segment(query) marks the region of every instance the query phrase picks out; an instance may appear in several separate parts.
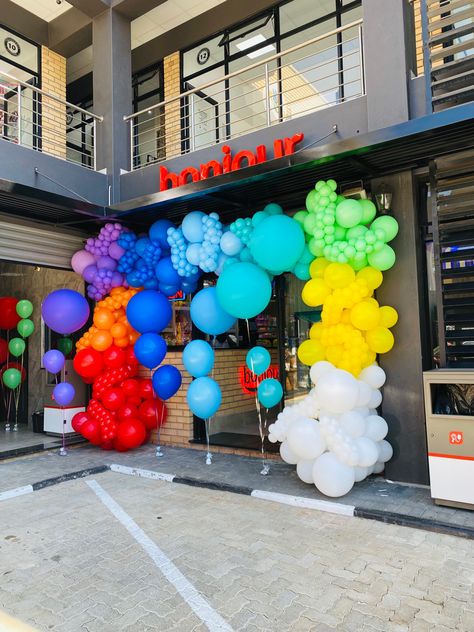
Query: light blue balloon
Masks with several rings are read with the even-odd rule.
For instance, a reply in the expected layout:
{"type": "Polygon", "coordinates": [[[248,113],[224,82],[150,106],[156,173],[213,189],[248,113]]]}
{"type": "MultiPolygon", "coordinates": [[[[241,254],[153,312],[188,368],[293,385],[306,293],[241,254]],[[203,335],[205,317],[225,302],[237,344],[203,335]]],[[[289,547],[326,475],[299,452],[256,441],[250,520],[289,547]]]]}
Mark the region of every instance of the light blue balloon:
{"type": "Polygon", "coordinates": [[[262,374],[267,371],[269,367],[271,362],[271,358],[270,354],[266,348],[259,346],[255,346],[248,351],[246,358],[246,363],[248,368],[254,373],[258,376],[262,374]]]}
{"type": "Polygon", "coordinates": [[[229,230],[229,231],[223,233],[220,242],[220,247],[222,251],[225,255],[232,256],[236,255],[243,249],[243,245],[239,237],[229,230]]]}
{"type": "Polygon", "coordinates": [[[186,345],[183,352],[183,363],[185,368],[193,377],[197,378],[205,376],[211,372],[214,365],[214,352],[211,346],[206,342],[202,340],[193,340],[186,345]]]}
{"type": "Polygon", "coordinates": [[[200,261],[201,247],[200,243],[192,243],[187,247],[186,252],[186,258],[189,263],[195,266],[198,266],[200,261]]]}
{"type": "Polygon", "coordinates": [[[235,322],[235,318],[225,311],[218,300],[215,287],[207,287],[198,292],[191,301],[190,312],[192,321],[201,331],[210,335],[217,335],[223,333],[232,327],[235,322]]]}
{"type": "Polygon", "coordinates": [[[239,262],[225,268],[218,279],[216,287],[218,301],[225,311],[235,317],[244,319],[251,318],[261,313],[269,303],[272,292],[271,282],[267,273],[262,269],[253,263],[239,262]]]}
{"type": "Polygon", "coordinates": [[[279,403],[283,396],[283,390],[279,381],[273,378],[269,378],[264,380],[259,384],[257,389],[258,399],[263,406],[268,409],[271,408],[279,403]]]}
{"type": "Polygon", "coordinates": [[[253,231],[249,246],[252,255],[256,262],[262,267],[269,270],[280,270],[291,271],[298,261],[303,253],[305,242],[304,232],[300,224],[292,218],[281,214],[269,216],[258,224],[253,231]]]}
{"type": "Polygon", "coordinates": [[[203,241],[204,235],[204,227],[202,219],[205,215],[203,212],[195,211],[187,214],[183,219],[181,227],[184,236],[190,243],[198,243],[203,241]]]}
{"type": "Polygon", "coordinates": [[[211,417],[217,412],[222,400],[221,390],[216,381],[208,377],[199,377],[193,380],[189,386],[187,393],[187,402],[194,415],[203,419],[207,419],[211,417]]]}

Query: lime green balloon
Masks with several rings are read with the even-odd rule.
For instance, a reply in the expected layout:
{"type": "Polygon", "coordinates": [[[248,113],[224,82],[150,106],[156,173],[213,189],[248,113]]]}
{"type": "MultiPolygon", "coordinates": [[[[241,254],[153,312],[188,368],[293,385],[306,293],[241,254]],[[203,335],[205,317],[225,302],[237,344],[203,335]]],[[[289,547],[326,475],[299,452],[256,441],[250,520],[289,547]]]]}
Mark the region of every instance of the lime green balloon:
{"type": "Polygon", "coordinates": [[[391,247],[386,244],[384,244],[382,248],[378,251],[374,251],[367,256],[368,264],[374,268],[383,271],[387,270],[393,266],[395,262],[396,258],[395,252],[391,247]]]}
{"type": "Polygon", "coordinates": [[[304,220],[303,225],[305,232],[312,234],[316,226],[317,219],[315,215],[311,213],[308,213],[304,220]]]}
{"type": "Polygon", "coordinates": [[[358,200],[349,199],[345,199],[336,206],[336,220],[339,225],[345,228],[350,228],[358,225],[361,221],[363,213],[362,208],[358,200]]]}
{"type": "Polygon", "coordinates": [[[17,314],[23,319],[30,317],[33,311],[33,304],[28,299],[23,299],[17,302],[16,309],[17,314]]]}
{"type": "Polygon", "coordinates": [[[346,239],[346,229],[340,226],[336,225],[334,226],[335,230],[334,235],[337,240],[341,240],[342,241],[346,239]]]}
{"type": "Polygon", "coordinates": [[[362,209],[362,215],[361,224],[369,224],[374,218],[376,214],[376,207],[373,202],[369,200],[361,199],[359,203],[362,209]]]}
{"type": "Polygon", "coordinates": [[[314,189],[312,189],[308,194],[306,198],[305,204],[308,211],[311,212],[315,212],[318,208],[319,193],[314,189]]]}
{"type": "Polygon", "coordinates": [[[308,216],[308,212],[304,210],[300,210],[302,211],[299,211],[292,217],[297,221],[303,226],[305,218],[308,216]]]}
{"type": "Polygon", "coordinates": [[[384,241],[387,242],[393,240],[398,233],[399,227],[397,220],[393,217],[388,215],[384,215],[375,219],[372,223],[370,227],[372,231],[383,230],[385,234],[385,237],[384,241]]]}
{"type": "Polygon", "coordinates": [[[308,242],[308,246],[310,253],[316,257],[324,256],[323,255],[324,250],[325,246],[325,242],[324,239],[319,239],[313,238],[308,242]]]}
{"type": "Polygon", "coordinates": [[[22,338],[12,338],[9,343],[8,346],[10,352],[13,356],[17,357],[21,356],[24,352],[26,347],[25,342],[22,338]]]}
{"type": "Polygon", "coordinates": [[[362,238],[364,238],[364,236],[368,230],[366,226],[360,225],[356,225],[358,226],[353,227],[348,230],[347,231],[346,238],[348,241],[352,239],[356,240],[362,238]]]}
{"type": "Polygon", "coordinates": [[[21,382],[21,374],[19,370],[14,368],[8,368],[3,374],[3,382],[5,386],[11,389],[15,389],[21,382]]]}
{"type": "Polygon", "coordinates": [[[34,323],[29,319],[23,319],[18,322],[17,329],[20,334],[23,338],[25,338],[29,336],[33,333],[34,329],[34,323]]]}
{"type": "Polygon", "coordinates": [[[57,346],[58,350],[62,352],[65,356],[68,356],[71,352],[73,348],[73,343],[71,339],[66,337],[62,338],[60,338],[57,342],[57,346]]]}

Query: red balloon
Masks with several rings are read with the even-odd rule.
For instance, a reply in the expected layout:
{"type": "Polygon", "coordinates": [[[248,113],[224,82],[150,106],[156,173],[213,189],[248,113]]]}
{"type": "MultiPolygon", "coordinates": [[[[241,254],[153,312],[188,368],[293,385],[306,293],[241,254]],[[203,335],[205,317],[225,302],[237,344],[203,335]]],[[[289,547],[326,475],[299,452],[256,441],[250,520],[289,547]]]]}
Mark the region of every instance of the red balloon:
{"type": "Polygon", "coordinates": [[[140,382],[140,386],[139,395],[144,399],[149,399],[154,398],[156,397],[153,388],[151,379],[142,379],[140,382]]]}
{"type": "Polygon", "coordinates": [[[98,420],[91,418],[81,425],[81,434],[92,443],[95,445],[99,445],[101,443],[101,439],[100,426],[98,420]]]}
{"type": "Polygon", "coordinates": [[[20,320],[20,316],[16,313],[16,306],[18,302],[18,299],[11,297],[0,297],[0,329],[5,329],[7,330],[15,328],[20,320]]]}
{"type": "Polygon", "coordinates": [[[116,437],[113,442],[113,446],[116,451],[120,452],[124,452],[128,451],[129,448],[120,443],[116,437]]]}
{"type": "Polygon", "coordinates": [[[103,361],[101,353],[91,348],[87,348],[79,351],[74,358],[73,363],[74,369],[81,377],[88,378],[92,378],[98,376],[101,372],[103,368],[103,361]]]}
{"type": "Polygon", "coordinates": [[[109,410],[113,411],[117,410],[123,406],[125,402],[125,395],[120,387],[109,387],[102,392],[101,397],[102,402],[105,408],[109,410]]]}
{"type": "Polygon", "coordinates": [[[137,406],[133,405],[132,406],[127,400],[126,403],[119,408],[117,412],[117,416],[120,421],[123,421],[127,419],[134,418],[138,418],[138,411],[137,406]]]}
{"type": "Polygon", "coordinates": [[[124,349],[124,350],[126,357],[126,363],[130,366],[138,369],[139,363],[139,362],[135,355],[133,345],[132,345],[128,347],[124,349]]]}
{"type": "Polygon", "coordinates": [[[6,340],[2,338],[0,338],[0,364],[3,364],[8,358],[9,352],[8,348],[8,344],[6,340]]]}
{"type": "Polygon", "coordinates": [[[147,430],[153,430],[158,428],[158,426],[163,424],[166,418],[166,413],[167,413],[165,404],[161,400],[154,398],[156,399],[146,399],[141,405],[138,412],[139,419],[143,422],[147,430]]]}
{"type": "Polygon", "coordinates": [[[131,405],[132,406],[139,407],[141,404],[143,400],[142,399],[139,395],[135,396],[132,396],[127,399],[127,403],[131,405]]]}
{"type": "Polygon", "coordinates": [[[120,348],[115,345],[112,345],[102,353],[103,361],[105,367],[112,369],[117,369],[121,367],[125,364],[126,359],[126,355],[124,351],[120,348]]]}
{"type": "Polygon", "coordinates": [[[113,450],[114,447],[113,442],[112,440],[106,440],[100,444],[100,448],[103,450],[107,450],[108,451],[113,450]]]}
{"type": "Polygon", "coordinates": [[[117,430],[117,439],[120,444],[129,449],[135,448],[141,445],[146,435],[146,431],[142,422],[137,419],[130,419],[119,423],[117,430]]]}
{"type": "Polygon", "coordinates": [[[26,378],[26,371],[24,367],[19,363],[11,361],[8,361],[7,363],[3,365],[0,369],[0,383],[2,383],[2,381],[3,375],[6,370],[10,368],[14,368],[20,371],[21,375],[21,382],[23,382],[26,378]]]}
{"type": "Polygon", "coordinates": [[[79,412],[74,415],[71,421],[71,425],[74,431],[80,433],[81,433],[81,428],[85,422],[86,423],[91,417],[87,412],[81,411],[83,412],[79,412]]]}
{"type": "Polygon", "coordinates": [[[138,380],[132,378],[122,381],[121,387],[123,391],[127,397],[139,395],[140,388],[140,384],[138,380]]]}
{"type": "Polygon", "coordinates": [[[151,431],[146,431],[145,437],[142,444],[143,445],[149,442],[151,435],[151,431]]]}

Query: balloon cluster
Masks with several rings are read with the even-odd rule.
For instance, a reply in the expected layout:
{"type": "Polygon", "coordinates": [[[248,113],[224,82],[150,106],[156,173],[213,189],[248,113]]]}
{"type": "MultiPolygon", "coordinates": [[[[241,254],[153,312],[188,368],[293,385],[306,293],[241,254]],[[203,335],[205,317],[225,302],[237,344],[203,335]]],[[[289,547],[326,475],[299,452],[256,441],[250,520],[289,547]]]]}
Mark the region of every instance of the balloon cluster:
{"type": "Polygon", "coordinates": [[[212,372],[214,365],[214,352],[211,346],[206,342],[202,340],[194,340],[187,344],[183,352],[183,363],[186,369],[194,379],[189,385],[187,393],[187,402],[192,413],[202,419],[209,419],[216,413],[221,403],[222,399],[221,389],[215,380],[207,375],[212,372]]]}
{"type": "Polygon", "coordinates": [[[309,239],[308,247],[315,257],[325,257],[329,262],[349,263],[356,271],[368,265],[382,271],[391,268],[395,262],[395,252],[388,244],[398,233],[398,222],[392,216],[381,216],[374,220],[376,213],[376,206],[369,200],[346,199],[344,196],[336,194],[337,183],[333,180],[324,181],[320,180],[306,197],[306,211],[300,211],[294,217],[302,226],[309,239]]]}
{"type": "Polygon", "coordinates": [[[280,382],[274,378],[270,378],[258,379],[261,376],[269,369],[271,361],[271,356],[266,348],[259,346],[255,346],[250,349],[246,356],[246,364],[252,373],[257,376],[257,396],[259,402],[267,409],[271,408],[279,403],[283,396],[283,390],[280,382]]]}
{"type": "Polygon", "coordinates": [[[356,272],[348,263],[330,263],[326,258],[317,258],[310,266],[311,279],[306,283],[302,291],[302,299],[308,305],[314,307],[322,305],[321,322],[314,323],[310,330],[310,338],[302,343],[298,350],[298,356],[301,361],[309,366],[320,360],[328,360],[337,368],[345,369],[357,377],[361,370],[374,362],[377,354],[387,353],[393,347],[394,338],[389,328],[394,326],[399,318],[395,309],[389,306],[380,306],[377,300],[372,297],[374,290],[380,286],[383,280],[382,273],[369,265],[356,272]]]}
{"type": "Polygon", "coordinates": [[[335,497],[344,495],[351,490],[355,482],[359,482],[372,473],[380,473],[384,468],[384,463],[392,457],[393,452],[390,445],[385,439],[388,429],[386,421],[377,414],[376,408],[380,405],[382,398],[380,390],[386,379],[384,371],[374,364],[363,370],[357,379],[346,371],[336,368],[328,361],[319,361],[312,366],[310,374],[315,387],[301,402],[291,406],[287,406],[269,428],[269,441],[274,442],[281,441],[280,454],[286,463],[295,464],[299,478],[309,484],[313,483],[325,495],[335,497]]]}
{"type": "Polygon", "coordinates": [[[9,331],[16,329],[20,337],[16,336],[10,337],[8,341],[0,337],[0,365],[3,365],[0,370],[1,380],[2,384],[8,389],[13,390],[19,387],[26,377],[26,373],[23,366],[23,358],[26,348],[26,344],[25,339],[29,337],[34,331],[34,322],[29,318],[33,312],[33,305],[29,300],[25,299],[19,300],[12,297],[0,297],[0,328],[9,331]],[[9,361],[9,353],[15,358],[21,358],[21,362],[9,361]]]}
{"type": "Polygon", "coordinates": [[[114,287],[122,286],[125,280],[118,267],[118,261],[124,253],[123,248],[118,244],[124,230],[119,223],[107,223],[101,229],[97,237],[88,238],[83,249],[74,254],[71,261],[71,266],[76,273],[81,275],[88,284],[87,293],[89,297],[97,301],[104,297],[114,287]]]}

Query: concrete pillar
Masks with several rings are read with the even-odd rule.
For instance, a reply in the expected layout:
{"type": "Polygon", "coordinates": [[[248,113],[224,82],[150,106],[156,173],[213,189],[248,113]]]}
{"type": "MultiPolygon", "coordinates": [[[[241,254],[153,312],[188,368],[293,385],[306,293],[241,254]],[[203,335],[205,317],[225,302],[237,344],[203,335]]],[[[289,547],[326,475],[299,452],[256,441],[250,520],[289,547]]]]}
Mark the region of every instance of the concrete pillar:
{"type": "Polygon", "coordinates": [[[369,131],[386,127],[409,120],[409,96],[408,89],[409,73],[412,69],[416,71],[415,32],[413,18],[413,8],[408,0],[363,0],[363,37],[368,119],[368,127],[369,131]]]}
{"type": "Polygon", "coordinates": [[[97,163],[98,169],[106,168],[109,175],[111,188],[110,203],[120,202],[120,169],[129,169],[130,161],[130,145],[128,128],[122,117],[132,113],[131,59],[131,44],[130,19],[111,9],[102,13],[93,19],[93,89],[94,111],[104,116],[104,123],[98,124],[97,163]]]}
{"type": "Polygon", "coordinates": [[[392,330],[395,337],[395,345],[389,353],[379,356],[380,364],[387,374],[387,382],[383,389],[382,413],[389,426],[388,438],[394,449],[393,459],[386,466],[386,476],[389,480],[428,484],[427,455],[422,381],[423,361],[422,329],[425,320],[422,314],[423,298],[423,275],[422,250],[416,203],[416,192],[411,171],[407,171],[399,174],[373,180],[371,184],[373,194],[385,190],[393,194],[392,212],[399,224],[399,233],[391,244],[397,255],[395,266],[384,274],[384,283],[375,293],[380,305],[392,305],[399,312],[399,321],[392,330]]]}

